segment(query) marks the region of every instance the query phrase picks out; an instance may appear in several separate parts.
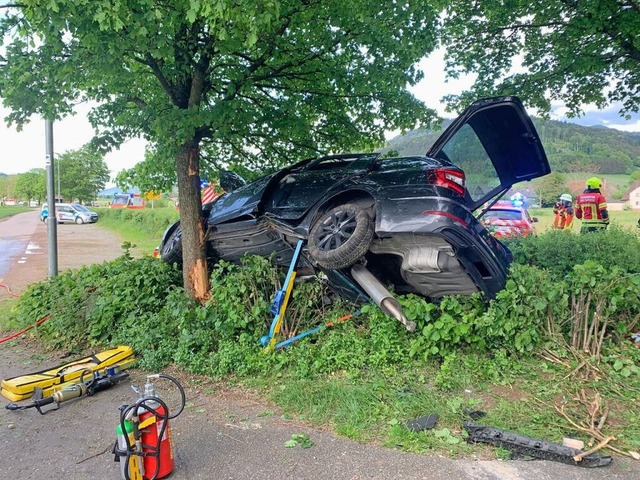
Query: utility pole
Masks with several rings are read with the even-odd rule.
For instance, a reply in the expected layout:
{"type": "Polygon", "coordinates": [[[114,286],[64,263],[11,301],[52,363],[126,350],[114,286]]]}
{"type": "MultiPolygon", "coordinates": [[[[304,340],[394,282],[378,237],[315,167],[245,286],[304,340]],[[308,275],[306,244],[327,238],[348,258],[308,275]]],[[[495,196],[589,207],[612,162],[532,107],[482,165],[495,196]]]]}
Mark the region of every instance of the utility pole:
{"type": "Polygon", "coordinates": [[[60,167],[58,162],[56,162],[57,166],[57,183],[58,187],[57,194],[57,198],[58,198],[62,199],[61,194],[61,183],[60,185],[61,180],[60,171],[60,167]]]}
{"type": "Polygon", "coordinates": [[[58,275],[57,227],[55,201],[54,155],[53,144],[53,122],[50,120],[45,120],[46,157],[45,157],[47,184],[47,194],[48,210],[46,223],[47,225],[48,249],[49,270],[48,277],[52,278],[58,275]]]}

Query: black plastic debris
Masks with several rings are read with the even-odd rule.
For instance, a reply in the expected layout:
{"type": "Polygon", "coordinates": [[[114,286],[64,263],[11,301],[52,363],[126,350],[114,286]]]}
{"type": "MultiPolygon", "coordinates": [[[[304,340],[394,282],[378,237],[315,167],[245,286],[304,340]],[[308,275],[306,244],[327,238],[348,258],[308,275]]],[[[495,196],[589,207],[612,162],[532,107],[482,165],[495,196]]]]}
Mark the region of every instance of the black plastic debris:
{"type": "Polygon", "coordinates": [[[583,467],[597,467],[609,465],[612,461],[612,457],[593,453],[583,456],[579,462],[573,458],[584,451],[559,444],[538,439],[516,433],[481,425],[471,422],[465,422],[463,426],[468,433],[467,442],[472,443],[482,442],[502,447],[519,456],[528,456],[583,467]]]}
{"type": "Polygon", "coordinates": [[[468,417],[473,420],[478,420],[486,416],[486,412],[485,412],[478,410],[464,409],[464,414],[468,417]]]}
{"type": "Polygon", "coordinates": [[[406,427],[413,432],[417,432],[433,428],[436,424],[439,418],[439,414],[433,413],[432,414],[411,420],[406,423],[406,427]]]}

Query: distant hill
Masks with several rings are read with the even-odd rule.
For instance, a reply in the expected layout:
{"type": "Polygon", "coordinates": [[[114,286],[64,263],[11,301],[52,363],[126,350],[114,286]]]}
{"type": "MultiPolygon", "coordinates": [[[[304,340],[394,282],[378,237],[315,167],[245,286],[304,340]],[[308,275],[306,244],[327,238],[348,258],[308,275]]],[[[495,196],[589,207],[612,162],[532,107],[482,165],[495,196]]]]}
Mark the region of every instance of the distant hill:
{"type": "MultiPolygon", "coordinates": [[[[627,174],[640,169],[640,133],[620,131],[601,126],[588,127],[566,122],[538,119],[533,120],[539,134],[553,170],[559,172],[593,171],[603,174],[627,174]]],[[[446,120],[439,131],[419,129],[394,137],[382,151],[396,150],[402,155],[420,155],[425,153],[452,120],[446,120]]]]}

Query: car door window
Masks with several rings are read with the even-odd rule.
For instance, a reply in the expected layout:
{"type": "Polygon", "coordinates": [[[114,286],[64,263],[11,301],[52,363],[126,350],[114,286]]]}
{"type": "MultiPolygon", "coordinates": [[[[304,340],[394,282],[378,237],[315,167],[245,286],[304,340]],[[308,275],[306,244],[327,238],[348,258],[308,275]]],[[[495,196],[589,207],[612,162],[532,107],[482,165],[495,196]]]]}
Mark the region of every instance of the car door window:
{"type": "Polygon", "coordinates": [[[481,199],[502,184],[490,157],[473,129],[466,123],[455,134],[438,154],[438,158],[448,161],[461,168],[465,174],[465,183],[468,194],[474,203],[481,199]]]}
{"type": "Polygon", "coordinates": [[[551,170],[545,153],[532,122],[519,99],[515,97],[500,97],[475,101],[448,127],[429,150],[427,156],[447,160],[461,168],[465,172],[467,192],[466,198],[468,207],[475,210],[496,196],[507,191],[514,184],[548,174],[551,170]]]}

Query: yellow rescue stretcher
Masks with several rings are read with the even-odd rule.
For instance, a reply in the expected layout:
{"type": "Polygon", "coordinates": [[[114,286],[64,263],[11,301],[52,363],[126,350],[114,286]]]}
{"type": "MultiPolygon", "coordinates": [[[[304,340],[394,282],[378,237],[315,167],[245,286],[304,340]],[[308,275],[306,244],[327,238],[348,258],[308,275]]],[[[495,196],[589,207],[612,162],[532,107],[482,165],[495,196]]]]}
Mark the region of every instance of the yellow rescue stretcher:
{"type": "Polygon", "coordinates": [[[30,398],[33,394],[35,388],[42,388],[44,397],[52,395],[54,391],[66,383],[77,382],[86,370],[91,370],[92,372],[101,371],[110,366],[118,365],[120,370],[127,368],[135,359],[133,349],[128,346],[120,346],[74,361],[38,372],[5,379],[0,383],[0,394],[11,401],[18,401],[30,398]]]}

